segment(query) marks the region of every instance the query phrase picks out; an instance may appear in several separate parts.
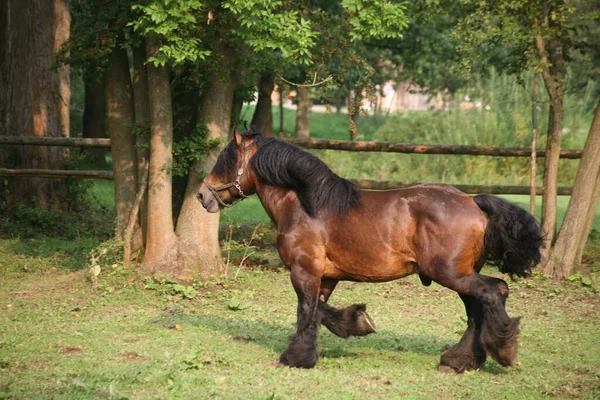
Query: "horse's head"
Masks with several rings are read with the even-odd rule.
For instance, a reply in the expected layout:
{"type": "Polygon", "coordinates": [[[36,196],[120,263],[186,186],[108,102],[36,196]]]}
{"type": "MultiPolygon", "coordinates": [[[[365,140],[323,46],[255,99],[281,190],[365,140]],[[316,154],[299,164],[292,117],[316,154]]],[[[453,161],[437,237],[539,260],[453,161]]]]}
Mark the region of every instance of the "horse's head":
{"type": "Polygon", "coordinates": [[[249,161],[256,151],[256,147],[254,143],[254,139],[258,134],[254,132],[248,132],[244,134],[240,134],[234,129],[233,139],[220,153],[214,166],[211,172],[204,180],[197,194],[198,199],[202,205],[208,212],[213,213],[217,212],[224,207],[230,207],[238,201],[249,196],[254,193],[255,188],[253,175],[249,169],[249,161]]]}

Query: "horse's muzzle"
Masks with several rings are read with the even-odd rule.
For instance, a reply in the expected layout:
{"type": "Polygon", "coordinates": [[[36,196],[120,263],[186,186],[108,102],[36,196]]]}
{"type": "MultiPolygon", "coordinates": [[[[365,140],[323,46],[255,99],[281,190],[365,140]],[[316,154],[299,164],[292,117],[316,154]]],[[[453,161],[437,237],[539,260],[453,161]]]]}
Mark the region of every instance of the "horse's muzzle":
{"type": "Polygon", "coordinates": [[[220,209],[219,205],[213,194],[211,192],[206,186],[207,185],[202,184],[199,190],[196,195],[197,198],[203,207],[210,213],[217,213],[220,209]]]}

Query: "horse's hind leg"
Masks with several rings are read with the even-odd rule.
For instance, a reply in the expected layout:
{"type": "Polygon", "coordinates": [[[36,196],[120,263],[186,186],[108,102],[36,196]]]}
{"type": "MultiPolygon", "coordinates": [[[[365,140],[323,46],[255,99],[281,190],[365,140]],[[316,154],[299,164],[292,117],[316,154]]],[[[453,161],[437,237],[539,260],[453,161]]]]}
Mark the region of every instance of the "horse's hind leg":
{"type": "Polygon", "coordinates": [[[461,373],[467,370],[472,370],[477,369],[485,362],[486,354],[481,342],[481,333],[484,316],[482,303],[478,300],[471,296],[465,295],[460,295],[466,309],[468,320],[468,327],[460,341],[442,355],[440,362],[440,370],[447,372],[445,368],[449,367],[454,371],[461,373]]]}
{"type": "MultiPolygon", "coordinates": [[[[475,305],[471,305],[471,312],[474,316],[474,321],[481,319],[480,337],[482,346],[486,353],[490,355],[503,366],[515,365],[517,353],[517,340],[519,332],[519,318],[509,318],[505,309],[505,302],[508,295],[508,285],[501,279],[481,275],[477,272],[460,278],[451,280],[445,279],[440,280],[441,284],[456,291],[461,295],[469,296],[476,300],[475,305]],[[477,316],[481,313],[482,317],[477,316]]],[[[449,362],[453,353],[451,351],[449,356],[443,355],[440,364],[454,367],[449,362]]],[[[474,329],[465,333],[465,343],[468,343],[469,335],[477,333],[477,322],[474,329]]],[[[459,342],[457,349],[462,349],[459,342]]]]}
{"type": "Polygon", "coordinates": [[[510,366],[516,363],[518,348],[519,322],[520,318],[510,318],[507,314],[505,308],[505,302],[509,293],[509,288],[506,282],[501,279],[480,275],[480,277],[485,283],[479,290],[484,312],[484,319],[482,327],[481,341],[487,353],[503,366],[510,366]]]}
{"type": "Polygon", "coordinates": [[[371,318],[366,312],[366,304],[357,304],[341,309],[334,308],[326,303],[338,282],[339,281],[335,280],[324,278],[321,283],[318,308],[319,322],[336,335],[343,338],[351,336],[364,336],[377,331],[371,318]]]}
{"type": "Polygon", "coordinates": [[[299,266],[293,266],[291,269],[291,279],[298,298],[297,317],[297,322],[296,333],[289,340],[288,348],[283,352],[280,358],[280,363],[291,367],[312,368],[316,363],[318,359],[317,339],[318,317],[317,307],[318,307],[319,288],[321,281],[320,277],[299,266]]]}

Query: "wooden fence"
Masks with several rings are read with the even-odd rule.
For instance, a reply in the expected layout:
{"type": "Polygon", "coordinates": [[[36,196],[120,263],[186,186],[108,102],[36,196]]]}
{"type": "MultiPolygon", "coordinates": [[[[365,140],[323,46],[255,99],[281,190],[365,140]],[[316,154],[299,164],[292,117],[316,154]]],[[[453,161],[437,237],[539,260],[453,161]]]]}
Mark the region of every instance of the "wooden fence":
{"type": "MultiPolygon", "coordinates": [[[[358,142],[331,140],[309,139],[288,139],[289,142],[307,149],[322,149],[357,152],[390,152],[410,154],[433,154],[508,157],[531,157],[531,149],[525,148],[506,148],[475,146],[449,145],[429,145],[386,142],[358,142]]],[[[26,137],[22,136],[16,137],[0,136],[0,145],[62,146],[67,147],[90,148],[110,148],[110,139],[74,138],[26,137]]],[[[50,178],[95,179],[113,179],[113,171],[87,171],[32,169],[10,169],[0,168],[0,176],[32,176],[50,178]]],[[[454,184],[458,189],[466,193],[473,194],[485,193],[490,194],[530,194],[530,186],[516,185],[468,185],[454,184]]],[[[412,186],[419,182],[401,182],[354,179],[358,186],[364,189],[380,190],[412,186]]],[[[559,158],[568,159],[580,159],[582,155],[582,150],[562,150],[559,158]]],[[[571,195],[572,187],[558,187],[558,195],[571,195]]],[[[545,157],[545,150],[539,148],[536,153],[538,157],[545,157]]],[[[543,187],[536,187],[536,194],[543,194],[543,187]]]]}

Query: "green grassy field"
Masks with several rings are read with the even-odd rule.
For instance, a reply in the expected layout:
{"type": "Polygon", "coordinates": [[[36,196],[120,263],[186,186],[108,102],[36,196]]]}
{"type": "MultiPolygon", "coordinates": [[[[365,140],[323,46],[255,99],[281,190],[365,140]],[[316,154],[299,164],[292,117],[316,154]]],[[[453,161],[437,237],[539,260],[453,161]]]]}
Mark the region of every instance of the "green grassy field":
{"type": "MultiPolygon", "coordinates": [[[[442,351],[459,340],[466,323],[464,308],[455,293],[434,284],[426,289],[415,276],[384,284],[341,283],[330,301],[335,307],[365,302],[380,332],[366,337],[343,340],[322,329],[320,333],[320,361],[314,370],[276,368],[276,363],[295,327],[296,296],[274,249],[274,231],[256,195],[221,214],[221,238],[225,240],[231,228],[235,244],[227,274],[207,282],[192,282],[191,289],[163,280],[151,280],[123,268],[116,243],[104,242],[110,235],[114,208],[112,181],[94,181],[91,193],[90,212],[68,217],[25,210],[15,219],[0,219],[0,399],[204,399],[321,399],[406,398],[411,399],[488,398],[493,399],[600,398],[600,234],[599,212],[580,272],[557,284],[540,275],[510,283],[512,292],[507,304],[509,315],[522,316],[519,365],[508,369],[489,359],[480,370],[453,376],[436,371],[442,351]],[[255,254],[240,267],[240,249],[256,224],[262,224],[255,254]],[[101,259],[92,262],[90,254],[101,259]]],[[[491,159],[436,160],[423,156],[352,155],[348,153],[324,152],[318,154],[342,177],[432,182],[468,183],[463,180],[520,183],[525,174],[517,163],[505,165],[491,159]]],[[[420,115],[361,119],[361,138],[383,140],[400,129],[403,136],[391,140],[416,141],[436,124],[420,115]]],[[[317,114],[313,115],[314,137],[346,139],[348,134],[344,116],[317,114]]],[[[569,197],[559,197],[559,219],[563,218],[569,197]]],[[[528,196],[504,196],[528,208],[528,196]]],[[[292,130],[293,114],[287,113],[285,130],[292,130]]],[[[437,124],[452,126],[455,116],[441,115],[450,120],[437,124]]],[[[574,168],[570,166],[562,178],[567,182],[574,168]]],[[[437,142],[433,134],[419,142],[437,142]]],[[[579,138],[571,136],[573,146],[581,145],[579,138]]],[[[448,130],[437,138],[451,137],[448,130]]],[[[500,276],[494,269],[485,273],[500,276]]]]}
{"type": "MultiPolygon", "coordinates": [[[[594,399],[600,397],[600,335],[597,330],[600,314],[600,289],[595,283],[586,287],[580,279],[557,284],[539,276],[511,283],[512,292],[507,304],[509,314],[523,317],[518,367],[504,368],[489,359],[480,370],[451,377],[436,370],[442,349],[458,341],[466,323],[462,304],[455,294],[439,286],[423,287],[415,276],[384,284],[341,283],[330,301],[337,307],[364,301],[380,332],[363,338],[340,339],[323,329],[320,334],[320,361],[314,370],[276,368],[276,362],[294,328],[296,304],[288,273],[274,265],[261,265],[262,252],[250,264],[242,267],[236,280],[233,273],[207,284],[195,286],[197,294],[185,300],[172,284],[150,282],[117,264],[104,266],[95,280],[86,269],[71,273],[72,265],[81,265],[89,250],[85,244],[59,240],[53,243],[33,240],[0,240],[0,399],[26,398],[33,399],[122,399],[209,398],[232,399],[481,398],[532,399],[549,397],[594,399]],[[54,250],[39,249],[45,245],[54,250]]],[[[587,271],[596,283],[600,275],[597,267],[587,271]]]]}

